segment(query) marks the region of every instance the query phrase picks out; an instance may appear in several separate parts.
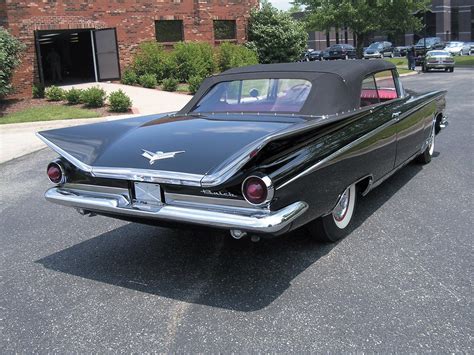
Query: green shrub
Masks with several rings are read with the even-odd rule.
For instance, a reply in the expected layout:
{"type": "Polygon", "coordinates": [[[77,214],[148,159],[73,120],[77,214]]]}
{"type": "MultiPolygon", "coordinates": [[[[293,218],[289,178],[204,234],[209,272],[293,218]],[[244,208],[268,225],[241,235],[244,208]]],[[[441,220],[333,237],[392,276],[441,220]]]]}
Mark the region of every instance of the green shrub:
{"type": "Polygon", "coordinates": [[[50,101],[60,101],[64,99],[65,91],[62,89],[58,87],[54,86],[51,86],[45,89],[45,97],[50,101]]]}
{"type": "Polygon", "coordinates": [[[32,94],[33,98],[44,98],[45,94],[45,88],[43,85],[39,84],[34,84],[32,90],[32,94]]]}
{"type": "Polygon", "coordinates": [[[172,92],[176,91],[176,90],[178,86],[178,80],[177,80],[173,78],[167,78],[162,81],[162,86],[163,90],[172,92]]]}
{"type": "Polygon", "coordinates": [[[189,89],[190,93],[195,94],[199,88],[203,80],[203,78],[199,76],[191,76],[188,81],[189,89]]]}
{"type": "Polygon", "coordinates": [[[64,95],[65,98],[69,104],[73,105],[81,103],[83,90],[72,88],[71,89],[66,91],[64,95]]]}
{"type": "Polygon", "coordinates": [[[154,88],[157,86],[157,82],[156,78],[154,74],[148,73],[149,74],[144,74],[139,77],[139,81],[140,85],[146,88],[154,88]]]}
{"type": "Polygon", "coordinates": [[[227,70],[231,68],[244,66],[258,64],[258,57],[256,52],[242,45],[238,45],[227,42],[224,42],[219,46],[218,51],[218,62],[219,70],[223,71],[227,70]]]}
{"type": "Polygon", "coordinates": [[[187,82],[191,76],[207,77],[215,72],[217,67],[213,48],[210,44],[203,42],[180,42],[175,45],[172,54],[172,58],[175,68],[175,78],[182,82],[187,82]]]}
{"type": "Polygon", "coordinates": [[[136,72],[131,68],[126,68],[122,74],[121,83],[127,85],[133,85],[137,83],[138,81],[138,77],[136,72]]]}
{"type": "Polygon", "coordinates": [[[90,88],[83,90],[83,91],[80,97],[81,102],[82,102],[88,107],[96,108],[104,106],[105,100],[107,96],[105,91],[99,87],[90,87],[90,88]]]}
{"type": "Polygon", "coordinates": [[[153,41],[148,41],[140,44],[132,62],[132,68],[137,76],[142,76],[145,74],[153,74],[158,82],[163,79],[173,74],[173,64],[170,57],[170,54],[164,50],[163,46],[153,41]]]}
{"type": "Polygon", "coordinates": [[[118,91],[113,91],[115,92],[110,93],[109,98],[108,97],[110,107],[110,111],[117,112],[126,112],[131,108],[132,104],[132,102],[130,98],[123,91],[119,89],[118,91]]]}
{"type": "Polygon", "coordinates": [[[12,92],[13,88],[11,82],[12,77],[14,69],[20,64],[20,56],[21,52],[25,49],[25,45],[18,40],[10,34],[7,30],[0,26],[0,98],[12,92]]]}
{"type": "MultiPolygon", "coordinates": [[[[256,8],[252,9],[248,24],[248,35],[249,45],[257,51],[260,63],[269,63],[292,62],[300,58],[302,52],[306,49],[308,36],[305,21],[296,20],[289,12],[276,9],[270,2],[262,2],[260,9],[256,8]]],[[[330,16],[334,14],[325,14],[329,21],[339,21],[330,16]]],[[[330,1],[328,6],[335,6],[336,2],[330,1]]],[[[348,1],[348,8],[352,6],[350,1],[348,1]]],[[[312,12],[310,22],[314,21],[312,12]]],[[[340,6],[345,9],[345,6],[340,6]]],[[[366,4],[366,2],[361,3],[366,4]]]]}

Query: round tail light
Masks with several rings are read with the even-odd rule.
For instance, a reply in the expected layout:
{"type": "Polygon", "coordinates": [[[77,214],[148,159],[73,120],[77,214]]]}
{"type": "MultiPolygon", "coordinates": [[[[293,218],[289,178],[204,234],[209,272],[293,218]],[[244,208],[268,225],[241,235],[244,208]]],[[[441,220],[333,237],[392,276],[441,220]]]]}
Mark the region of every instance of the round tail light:
{"type": "Polygon", "coordinates": [[[266,177],[262,178],[255,176],[250,176],[244,180],[242,187],[242,192],[244,197],[246,201],[254,205],[260,205],[268,202],[272,199],[273,195],[273,189],[270,178],[266,177]]]}
{"type": "Polygon", "coordinates": [[[65,182],[65,176],[63,167],[58,163],[56,162],[52,162],[48,165],[47,170],[47,174],[50,181],[55,184],[61,184],[65,182]]]}

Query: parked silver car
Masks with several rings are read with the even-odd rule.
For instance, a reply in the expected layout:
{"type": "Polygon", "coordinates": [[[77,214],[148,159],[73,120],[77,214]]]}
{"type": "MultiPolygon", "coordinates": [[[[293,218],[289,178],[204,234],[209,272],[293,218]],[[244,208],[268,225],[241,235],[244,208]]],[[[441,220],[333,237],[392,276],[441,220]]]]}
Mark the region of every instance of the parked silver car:
{"type": "Polygon", "coordinates": [[[435,50],[427,52],[427,53],[422,64],[422,71],[427,72],[433,69],[443,69],[446,71],[453,72],[454,70],[455,62],[453,56],[448,51],[442,50],[435,50]]]}
{"type": "Polygon", "coordinates": [[[474,42],[465,42],[461,52],[462,55],[474,55],[474,42]]]}
{"type": "Polygon", "coordinates": [[[452,54],[453,55],[461,55],[464,46],[464,42],[455,41],[451,41],[451,42],[446,43],[444,50],[452,54]]]}

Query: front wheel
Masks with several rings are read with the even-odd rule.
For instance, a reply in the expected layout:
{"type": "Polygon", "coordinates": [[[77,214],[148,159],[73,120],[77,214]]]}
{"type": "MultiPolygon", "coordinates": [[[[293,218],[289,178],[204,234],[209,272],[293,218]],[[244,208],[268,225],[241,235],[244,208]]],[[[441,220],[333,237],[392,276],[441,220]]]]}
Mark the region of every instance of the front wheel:
{"type": "Polygon", "coordinates": [[[434,151],[435,140],[436,132],[436,120],[434,120],[431,130],[430,135],[428,139],[428,143],[426,148],[417,158],[417,162],[423,164],[427,164],[431,162],[434,151]]]}
{"type": "Polygon", "coordinates": [[[310,234],[319,241],[324,242],[335,242],[344,238],[349,233],[353,219],[355,208],[356,207],[357,193],[356,185],[352,183],[342,194],[336,204],[332,212],[311,222],[308,226],[310,234]]]}

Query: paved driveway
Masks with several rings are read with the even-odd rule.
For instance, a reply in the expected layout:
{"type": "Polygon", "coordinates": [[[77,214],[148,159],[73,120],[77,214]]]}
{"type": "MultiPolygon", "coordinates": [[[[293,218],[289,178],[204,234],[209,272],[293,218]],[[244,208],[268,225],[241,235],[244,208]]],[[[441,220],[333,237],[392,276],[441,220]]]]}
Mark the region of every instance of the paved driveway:
{"type": "Polygon", "coordinates": [[[103,217],[81,217],[75,211],[46,203],[41,195],[49,185],[43,173],[47,163],[56,154],[43,150],[1,165],[0,294],[0,352],[33,352],[178,351],[182,352],[307,351],[328,351],[439,352],[472,351],[472,242],[473,176],[472,107],[474,71],[458,69],[453,73],[430,73],[404,79],[406,86],[413,89],[448,89],[450,127],[437,138],[434,160],[427,166],[411,164],[361,200],[356,221],[358,226],[352,234],[336,245],[315,244],[303,231],[254,244],[247,240],[233,240],[224,232],[206,233],[193,230],[177,231],[127,223],[103,217]]]}
{"type": "Polygon", "coordinates": [[[191,95],[182,94],[174,92],[169,92],[135,86],[124,85],[116,83],[98,82],[93,82],[89,83],[72,85],[65,85],[61,88],[68,89],[74,87],[80,89],[84,89],[89,87],[98,86],[104,89],[108,94],[119,89],[125,92],[132,100],[134,111],[141,114],[153,114],[163,112],[167,112],[176,111],[185,106],[192,97],[191,95]]]}

